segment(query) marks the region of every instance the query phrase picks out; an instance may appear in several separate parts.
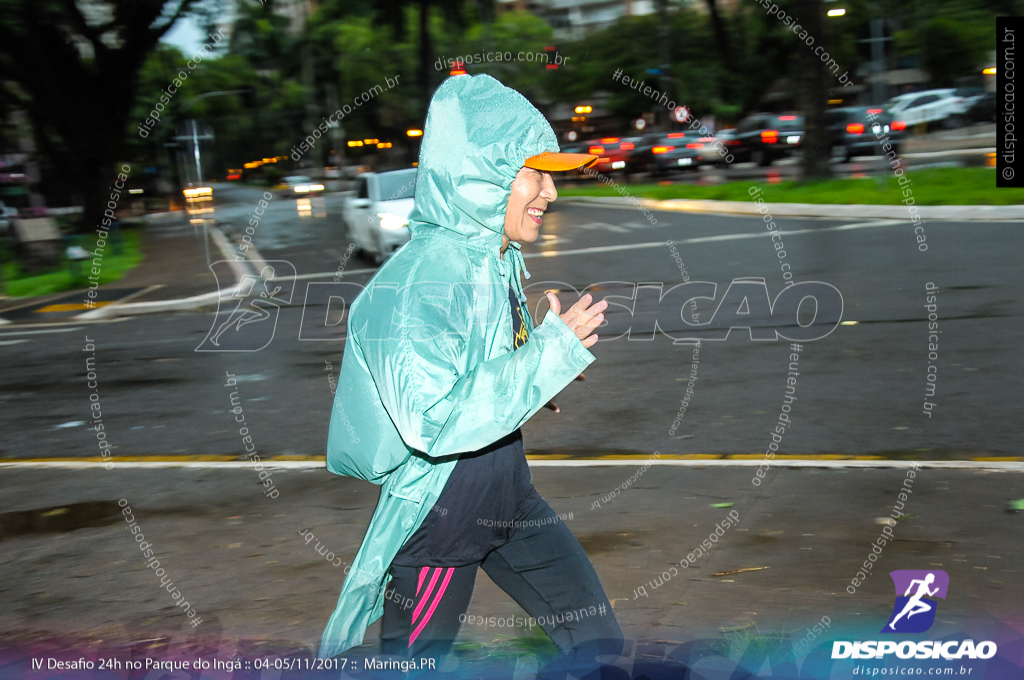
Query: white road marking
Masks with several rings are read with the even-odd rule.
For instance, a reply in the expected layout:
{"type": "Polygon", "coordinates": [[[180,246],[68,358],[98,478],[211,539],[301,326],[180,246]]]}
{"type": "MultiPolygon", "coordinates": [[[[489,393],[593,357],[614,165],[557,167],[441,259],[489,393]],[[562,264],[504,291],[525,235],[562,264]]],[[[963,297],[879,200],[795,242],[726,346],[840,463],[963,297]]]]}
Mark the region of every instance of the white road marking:
{"type": "MultiPolygon", "coordinates": [[[[583,254],[591,254],[629,250],[666,247],[664,241],[638,243],[557,251],[548,251],[524,254],[524,258],[552,257],[583,254]]],[[[778,231],[784,236],[797,235],[835,231],[841,231],[909,224],[909,220],[879,220],[874,221],[814,229],[782,230],[778,231]]],[[[677,240],[673,240],[674,245],[739,240],[757,238],[770,238],[773,232],[766,231],[762,232],[720,235],[677,240]]]]}
{"type": "MultiPolygon", "coordinates": [[[[578,460],[565,459],[545,460],[529,459],[528,464],[535,467],[582,467],[635,466],[646,462],[652,465],[691,467],[756,467],[763,464],[763,459],[669,459],[649,460],[608,458],[610,459],[578,460]]],[[[777,459],[770,462],[773,467],[804,468],[881,468],[908,469],[914,467],[914,461],[890,460],[857,460],[777,459]]],[[[188,468],[215,469],[251,469],[252,463],[248,461],[196,461],[116,462],[116,455],[112,463],[114,468],[131,469],[188,468]]],[[[956,461],[916,461],[920,467],[942,469],[987,470],[1024,472],[1024,461],[956,461]]],[[[43,461],[15,462],[0,462],[0,468],[29,468],[96,469],[103,468],[107,463],[87,461],[82,462],[68,461],[47,462],[43,461]]],[[[265,467],[283,469],[324,469],[327,465],[322,461],[275,461],[263,459],[262,463],[265,467]]]]}
{"type": "Polygon", "coordinates": [[[38,330],[16,331],[12,331],[0,333],[0,338],[19,335],[29,335],[55,333],[61,333],[81,330],[84,326],[79,325],[77,326],[42,329],[38,330]]]}

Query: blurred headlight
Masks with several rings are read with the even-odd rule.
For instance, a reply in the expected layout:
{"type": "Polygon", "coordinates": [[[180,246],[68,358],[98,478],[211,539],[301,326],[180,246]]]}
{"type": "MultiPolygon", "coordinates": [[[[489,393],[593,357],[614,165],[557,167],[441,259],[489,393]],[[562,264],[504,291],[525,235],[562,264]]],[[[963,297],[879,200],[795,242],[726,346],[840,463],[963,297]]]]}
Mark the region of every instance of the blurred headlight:
{"type": "Polygon", "coordinates": [[[295,193],[306,193],[310,191],[310,187],[307,185],[296,185],[293,189],[295,193]]]}
{"type": "Polygon", "coordinates": [[[323,191],[325,187],[321,184],[314,184],[309,186],[309,190],[312,191],[323,191]]]}
{"type": "Polygon", "coordinates": [[[192,198],[203,196],[212,196],[212,188],[208,187],[196,187],[194,188],[188,188],[182,190],[185,197],[192,198]]]}
{"type": "Polygon", "coordinates": [[[394,230],[402,229],[407,226],[409,221],[407,218],[402,218],[389,213],[381,213],[378,215],[381,229],[394,230]]]}

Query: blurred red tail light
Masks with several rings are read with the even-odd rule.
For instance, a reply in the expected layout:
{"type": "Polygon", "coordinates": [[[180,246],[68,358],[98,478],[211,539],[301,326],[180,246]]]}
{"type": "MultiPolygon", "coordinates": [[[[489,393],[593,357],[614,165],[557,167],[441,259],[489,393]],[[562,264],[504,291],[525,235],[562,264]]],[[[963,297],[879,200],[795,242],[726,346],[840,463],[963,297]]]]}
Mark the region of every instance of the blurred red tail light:
{"type": "Polygon", "coordinates": [[[624,142],[620,144],[620,150],[633,150],[635,147],[634,143],[624,142]]]}
{"type": "Polygon", "coordinates": [[[652,148],[652,153],[657,154],[662,154],[674,150],[675,146],[656,146],[652,148]]]}
{"type": "Polygon", "coordinates": [[[899,121],[893,120],[890,125],[890,129],[896,131],[900,131],[905,130],[907,124],[903,121],[899,121]]]}
{"type": "Polygon", "coordinates": [[[592,155],[600,155],[605,153],[605,150],[603,146],[591,146],[589,149],[589,153],[592,155]]]}
{"type": "Polygon", "coordinates": [[[603,138],[600,140],[601,144],[611,144],[620,142],[619,138],[603,138]]]}
{"type": "Polygon", "coordinates": [[[701,143],[688,143],[685,147],[692,149],[698,149],[703,148],[704,145],[701,143]]]}
{"type": "Polygon", "coordinates": [[[677,132],[675,133],[670,133],[666,136],[669,138],[682,138],[686,136],[686,132],[677,132]]]}
{"type": "Polygon", "coordinates": [[[851,123],[846,126],[847,133],[856,134],[858,135],[863,133],[865,128],[863,124],[859,123],[851,123]]]}

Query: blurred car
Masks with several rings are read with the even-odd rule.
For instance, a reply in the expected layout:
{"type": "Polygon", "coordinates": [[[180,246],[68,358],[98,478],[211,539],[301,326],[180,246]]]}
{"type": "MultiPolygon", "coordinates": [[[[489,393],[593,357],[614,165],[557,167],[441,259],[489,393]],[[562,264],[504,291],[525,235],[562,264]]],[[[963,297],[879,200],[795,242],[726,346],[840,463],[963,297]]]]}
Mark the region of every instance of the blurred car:
{"type": "Polygon", "coordinates": [[[954,95],[962,98],[964,102],[965,111],[986,94],[985,88],[981,86],[968,86],[964,87],[959,87],[954,90],[954,95]]]}
{"type": "Polygon", "coordinates": [[[415,168],[375,173],[364,173],[356,178],[357,188],[354,196],[348,196],[344,202],[343,214],[351,240],[358,250],[378,264],[382,263],[410,238],[408,219],[413,207],[417,172],[415,168]]]}
{"type": "MultiPolygon", "coordinates": [[[[711,144],[714,154],[713,162],[717,164],[727,164],[726,157],[732,153],[732,146],[739,145],[736,141],[736,128],[725,128],[717,132],[712,139],[711,144]]],[[[705,154],[706,160],[711,154],[705,154]]]]}
{"type": "Polygon", "coordinates": [[[599,160],[592,164],[586,169],[606,174],[617,171],[622,171],[626,175],[630,170],[629,166],[630,153],[642,138],[632,137],[621,138],[617,137],[606,137],[584,142],[582,152],[600,156],[599,160]]]}
{"type": "Polygon", "coordinates": [[[962,126],[967,108],[966,100],[956,95],[954,89],[946,88],[900,95],[889,100],[884,107],[892,115],[910,126],[926,123],[935,123],[942,122],[944,127],[949,128],[962,126]]]}
{"type": "Polygon", "coordinates": [[[898,155],[900,145],[904,138],[906,126],[905,122],[893,119],[891,113],[880,107],[845,107],[828,110],[826,114],[828,136],[833,150],[841,146],[843,162],[850,162],[855,155],[877,155],[884,154],[879,137],[887,137],[898,155]]]}
{"type": "Polygon", "coordinates": [[[192,216],[208,214],[214,212],[213,203],[213,188],[207,185],[189,183],[182,191],[185,202],[186,211],[188,215],[192,216]]]}
{"type": "Polygon", "coordinates": [[[282,179],[281,190],[282,197],[306,197],[312,194],[323,192],[326,187],[321,183],[317,182],[306,176],[287,176],[282,179]]]}
{"type": "Polygon", "coordinates": [[[659,133],[645,138],[644,147],[638,160],[638,167],[655,176],[660,176],[675,170],[688,170],[697,171],[702,164],[714,162],[710,155],[713,138],[700,136],[697,132],[681,132],[659,133]]]}
{"type": "Polygon", "coordinates": [[[774,160],[791,155],[795,151],[801,149],[804,135],[804,117],[798,113],[761,113],[751,115],[741,120],[736,129],[735,138],[726,146],[734,156],[734,162],[751,161],[763,167],[771,165],[774,160]]]}
{"type": "Polygon", "coordinates": [[[967,110],[964,115],[965,119],[971,122],[996,122],[996,92],[987,92],[974,100],[967,110]]]}

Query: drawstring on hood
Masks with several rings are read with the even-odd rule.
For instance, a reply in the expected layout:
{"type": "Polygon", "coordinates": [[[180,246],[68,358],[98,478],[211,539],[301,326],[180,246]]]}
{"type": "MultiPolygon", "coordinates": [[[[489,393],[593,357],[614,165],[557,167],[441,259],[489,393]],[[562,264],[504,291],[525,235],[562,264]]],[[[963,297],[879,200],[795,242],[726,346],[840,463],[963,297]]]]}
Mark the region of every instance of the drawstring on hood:
{"type": "Polygon", "coordinates": [[[517,294],[523,295],[518,272],[530,278],[520,251],[520,244],[510,240],[505,259],[500,259],[505,213],[513,181],[527,158],[546,152],[559,152],[557,137],[547,121],[526,98],[487,75],[449,77],[436,91],[429,107],[419,159],[415,205],[410,215],[410,232],[413,238],[441,227],[451,236],[463,238],[473,246],[493,252],[503,273],[511,272],[517,294]]]}

